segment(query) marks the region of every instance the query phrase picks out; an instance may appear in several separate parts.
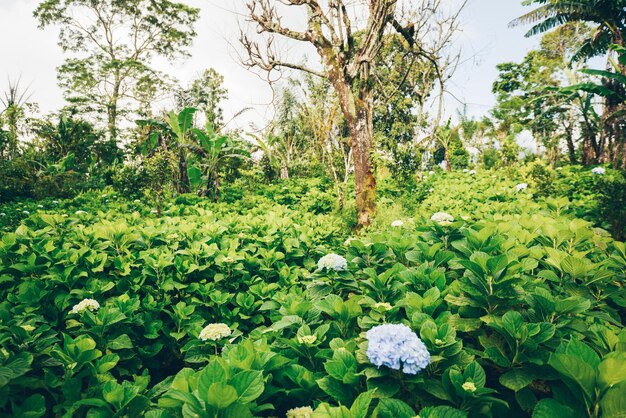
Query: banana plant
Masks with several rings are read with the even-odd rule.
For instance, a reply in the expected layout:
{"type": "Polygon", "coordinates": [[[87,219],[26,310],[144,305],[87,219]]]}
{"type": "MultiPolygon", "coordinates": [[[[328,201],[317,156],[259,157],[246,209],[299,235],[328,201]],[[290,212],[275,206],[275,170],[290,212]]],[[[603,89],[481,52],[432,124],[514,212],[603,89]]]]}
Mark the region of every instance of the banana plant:
{"type": "Polygon", "coordinates": [[[250,158],[250,154],[243,144],[228,135],[221,134],[215,131],[211,124],[207,123],[204,130],[193,128],[191,130],[197,142],[193,147],[194,151],[198,154],[199,158],[198,164],[189,168],[189,175],[190,179],[193,184],[200,184],[205,180],[206,188],[204,193],[210,197],[213,201],[217,201],[219,197],[220,181],[220,177],[221,171],[225,163],[237,159],[246,159],[250,158]]]}
{"type": "Polygon", "coordinates": [[[185,193],[191,191],[188,170],[188,161],[190,156],[188,154],[189,144],[192,139],[190,131],[193,126],[193,120],[196,108],[186,108],[178,113],[171,111],[166,115],[163,121],[154,119],[137,121],[139,127],[148,130],[148,140],[139,146],[142,155],[151,153],[158,148],[162,148],[166,151],[172,150],[176,153],[178,160],[178,168],[176,174],[176,188],[178,193],[185,193]]]}

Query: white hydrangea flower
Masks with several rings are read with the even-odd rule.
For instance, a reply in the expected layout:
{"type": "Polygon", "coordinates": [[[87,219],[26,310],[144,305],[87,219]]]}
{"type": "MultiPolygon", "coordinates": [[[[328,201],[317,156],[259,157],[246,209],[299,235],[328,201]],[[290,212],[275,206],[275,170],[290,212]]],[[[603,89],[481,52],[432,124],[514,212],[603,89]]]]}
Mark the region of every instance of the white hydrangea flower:
{"type": "Polygon", "coordinates": [[[291,409],[287,411],[286,418],[310,418],[312,417],[314,412],[312,408],[308,406],[304,406],[306,407],[300,407],[291,409]]]}
{"type": "Polygon", "coordinates": [[[431,216],[431,221],[437,222],[441,225],[448,225],[453,222],[455,221],[454,217],[449,214],[445,212],[437,212],[431,216]]]}
{"type": "Polygon", "coordinates": [[[230,336],[232,332],[228,325],[221,323],[213,323],[208,325],[200,332],[199,337],[200,340],[205,341],[209,340],[216,341],[223,338],[230,336]]]}
{"type": "Polygon", "coordinates": [[[87,213],[88,212],[81,210],[79,210],[75,212],[75,215],[79,215],[78,216],[82,215],[86,215],[87,213]]]}
{"type": "Polygon", "coordinates": [[[306,335],[302,336],[298,336],[297,339],[300,344],[312,344],[316,342],[317,338],[315,335],[306,335]]]}
{"type": "Polygon", "coordinates": [[[463,173],[467,173],[470,171],[467,169],[463,169],[462,171],[463,173]]]}
{"type": "Polygon", "coordinates": [[[516,185],[516,192],[521,192],[519,191],[526,190],[528,188],[528,184],[526,183],[521,183],[516,185]]]}
{"type": "Polygon", "coordinates": [[[596,167],[591,170],[593,174],[600,175],[604,175],[606,171],[605,168],[601,167],[596,167]]]}
{"type": "Polygon", "coordinates": [[[435,173],[435,172],[431,170],[431,171],[428,172],[428,175],[434,175],[435,173]]]}
{"type": "Polygon", "coordinates": [[[475,175],[476,174],[476,170],[473,169],[469,171],[470,176],[471,175],[475,175]]]}
{"type": "Polygon", "coordinates": [[[391,223],[392,228],[393,227],[402,227],[404,224],[405,223],[401,220],[396,220],[391,223]]]}
{"type": "Polygon", "coordinates": [[[472,382],[464,382],[462,386],[463,390],[467,391],[468,392],[475,392],[477,388],[476,389],[476,385],[472,382]]]}
{"type": "Polygon", "coordinates": [[[318,262],[318,268],[321,270],[325,269],[327,270],[342,271],[347,269],[347,260],[343,257],[334,253],[330,253],[322,257],[318,262]]]}
{"type": "Polygon", "coordinates": [[[95,300],[86,298],[88,299],[83,299],[82,301],[77,304],[73,306],[72,310],[69,312],[72,314],[78,314],[83,312],[87,310],[92,311],[92,312],[98,310],[100,307],[99,303],[95,300]]]}

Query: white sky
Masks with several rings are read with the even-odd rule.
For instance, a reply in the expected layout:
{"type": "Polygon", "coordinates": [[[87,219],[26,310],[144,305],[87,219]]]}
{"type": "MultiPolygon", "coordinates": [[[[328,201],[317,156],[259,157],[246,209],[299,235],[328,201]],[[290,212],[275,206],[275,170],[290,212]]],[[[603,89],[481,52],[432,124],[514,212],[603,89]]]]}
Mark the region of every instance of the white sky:
{"type": "MultiPolygon", "coordinates": [[[[225,77],[225,86],[229,91],[229,98],[225,106],[226,119],[241,109],[249,106],[254,109],[238,120],[237,125],[245,127],[251,123],[261,127],[272,112],[271,103],[272,93],[267,84],[256,75],[241,67],[237,60],[239,23],[244,17],[233,12],[245,12],[245,0],[178,0],[201,9],[201,18],[196,26],[198,36],[191,50],[191,57],[166,70],[184,83],[200,73],[206,68],[213,67],[225,77]]],[[[481,115],[487,112],[494,102],[490,86],[497,74],[495,67],[497,63],[521,60],[528,51],[537,45],[538,38],[526,39],[523,34],[527,28],[507,28],[508,22],[528,10],[520,5],[521,0],[471,0],[463,16],[463,32],[459,38],[467,61],[458,71],[451,86],[454,96],[467,103],[471,114],[481,115]]],[[[20,76],[24,85],[29,85],[33,94],[31,100],[39,103],[42,113],[55,111],[63,106],[62,95],[56,80],[56,67],[62,64],[64,57],[57,43],[58,30],[54,28],[40,30],[32,14],[39,0],[0,0],[0,91],[5,90],[7,77],[16,78],[20,76]]],[[[448,115],[462,106],[455,99],[447,98],[446,103],[448,115]]]]}

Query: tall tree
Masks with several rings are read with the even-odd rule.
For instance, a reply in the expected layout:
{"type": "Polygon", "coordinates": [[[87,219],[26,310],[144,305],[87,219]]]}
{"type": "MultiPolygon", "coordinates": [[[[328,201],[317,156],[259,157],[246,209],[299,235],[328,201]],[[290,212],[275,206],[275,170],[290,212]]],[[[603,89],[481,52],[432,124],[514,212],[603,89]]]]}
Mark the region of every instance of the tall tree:
{"type": "Polygon", "coordinates": [[[204,123],[209,123],[214,129],[219,130],[222,126],[224,122],[223,117],[223,110],[221,106],[222,101],[226,99],[228,91],[223,86],[224,80],[223,76],[211,68],[204,71],[200,76],[193,80],[187,88],[181,88],[176,91],[176,102],[177,108],[193,107],[197,109],[196,116],[201,113],[204,117],[204,123]]]}
{"type": "Polygon", "coordinates": [[[105,114],[109,139],[115,142],[118,135],[120,113],[129,109],[122,105],[126,101],[133,101],[146,90],[146,82],[151,79],[153,83],[163,79],[151,66],[153,59],[158,56],[171,60],[186,55],[186,47],[190,46],[196,34],[193,27],[199,16],[199,10],[178,2],[164,0],[43,0],[34,12],[42,28],[53,25],[60,26],[59,44],[64,52],[76,53],[59,68],[59,79],[68,99],[83,105],[85,109],[105,114]]]}
{"type": "Polygon", "coordinates": [[[441,11],[441,0],[402,1],[396,0],[368,0],[367,8],[355,7],[345,0],[330,0],[326,2],[315,0],[249,0],[248,5],[250,19],[257,25],[258,32],[266,35],[264,49],[244,32],[240,38],[247,54],[244,63],[250,67],[257,67],[267,71],[286,69],[300,70],[329,80],[337,95],[342,113],[349,128],[353,152],[356,201],[359,226],[368,226],[375,211],[376,180],[374,176],[371,157],[372,145],[376,61],[384,42],[385,34],[395,31],[405,39],[408,48],[418,55],[434,58],[426,43],[417,42],[423,38],[422,30],[428,25],[419,25],[428,17],[436,20],[441,11]],[[273,47],[275,34],[284,39],[308,44],[314,47],[323,65],[320,69],[279,57],[273,47]],[[298,9],[306,19],[306,30],[297,30],[284,25],[279,4],[298,9]],[[417,10],[430,12],[418,15],[417,10]]]}

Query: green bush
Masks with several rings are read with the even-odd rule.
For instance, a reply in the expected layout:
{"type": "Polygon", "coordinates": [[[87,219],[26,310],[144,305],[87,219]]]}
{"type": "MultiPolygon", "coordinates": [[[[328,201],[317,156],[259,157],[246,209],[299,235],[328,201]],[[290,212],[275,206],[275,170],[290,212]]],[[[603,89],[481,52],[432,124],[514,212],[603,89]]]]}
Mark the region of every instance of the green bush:
{"type": "MultiPolygon", "coordinates": [[[[435,173],[423,182],[429,195],[409,208],[396,201],[412,198],[411,188],[398,198],[381,197],[384,221],[349,239],[350,228],[341,217],[354,212],[352,199],[342,214],[312,214],[302,206],[332,197],[322,181],[297,181],[263,187],[232,204],[211,202],[193,195],[180,196],[157,218],[143,202],[129,202],[121,192],[87,192],[70,201],[46,202],[23,219],[20,226],[0,238],[0,416],[155,417],[284,417],[289,409],[305,407],[315,411],[312,417],[523,417],[606,417],[626,415],[626,345],[625,316],[626,246],[573,215],[569,199],[533,200],[531,193],[516,193],[517,180],[497,171],[476,173],[435,173]],[[382,324],[404,324],[422,341],[431,363],[416,375],[373,363],[367,331],[382,324]],[[334,252],[346,260],[335,269],[319,268],[318,260],[334,252]],[[430,220],[433,213],[445,211],[454,217],[453,221],[430,220]],[[276,199],[289,194],[289,206],[277,204],[276,199]],[[388,221],[402,215],[403,224],[391,227],[388,221]]],[[[620,183],[605,176],[584,180],[620,183]]],[[[385,188],[391,197],[399,185],[385,188]]]]}

